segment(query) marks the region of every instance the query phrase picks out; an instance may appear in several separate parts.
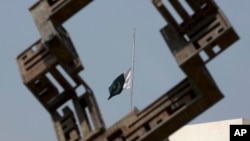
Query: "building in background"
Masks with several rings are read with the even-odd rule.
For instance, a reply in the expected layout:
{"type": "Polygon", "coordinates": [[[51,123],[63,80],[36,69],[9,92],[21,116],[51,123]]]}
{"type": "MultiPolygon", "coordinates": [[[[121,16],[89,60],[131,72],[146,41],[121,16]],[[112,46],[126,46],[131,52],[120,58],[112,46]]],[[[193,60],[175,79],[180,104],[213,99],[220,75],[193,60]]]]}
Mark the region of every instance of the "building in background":
{"type": "Polygon", "coordinates": [[[205,123],[189,125],[185,126],[179,130],[177,131],[169,137],[169,141],[229,141],[230,139],[230,133],[229,135],[230,129],[230,125],[245,125],[250,124],[250,120],[239,118],[240,119],[235,119],[219,121],[205,123]]]}

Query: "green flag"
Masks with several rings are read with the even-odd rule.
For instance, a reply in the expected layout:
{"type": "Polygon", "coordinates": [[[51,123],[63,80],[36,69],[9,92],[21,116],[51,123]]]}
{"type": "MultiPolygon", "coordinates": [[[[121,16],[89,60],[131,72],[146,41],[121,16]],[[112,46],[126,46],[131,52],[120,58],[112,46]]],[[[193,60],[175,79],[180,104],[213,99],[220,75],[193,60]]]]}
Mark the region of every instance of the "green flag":
{"type": "Polygon", "coordinates": [[[126,72],[121,74],[114,80],[109,88],[109,91],[110,95],[108,99],[108,100],[114,96],[120,94],[124,88],[127,89],[129,89],[131,84],[131,69],[127,69],[129,70],[127,71],[126,72]]]}

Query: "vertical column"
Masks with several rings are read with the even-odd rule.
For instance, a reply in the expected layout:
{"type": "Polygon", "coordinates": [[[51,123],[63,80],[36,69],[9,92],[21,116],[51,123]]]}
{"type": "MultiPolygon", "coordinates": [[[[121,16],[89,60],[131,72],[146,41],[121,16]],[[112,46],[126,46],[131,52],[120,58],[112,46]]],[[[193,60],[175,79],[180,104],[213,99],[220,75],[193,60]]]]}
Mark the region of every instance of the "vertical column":
{"type": "MultiPolygon", "coordinates": [[[[75,97],[73,99],[73,103],[78,117],[79,123],[84,137],[85,136],[86,136],[90,134],[91,130],[91,125],[89,120],[90,120],[85,110],[86,106],[87,106],[86,103],[79,101],[79,98],[75,97]]],[[[82,98],[84,96],[83,94],[82,98]]]]}
{"type": "Polygon", "coordinates": [[[176,10],[180,16],[181,16],[184,21],[188,21],[190,18],[190,17],[186,11],[180,3],[179,0],[169,0],[170,2],[176,10]]]}
{"type": "Polygon", "coordinates": [[[63,109],[63,116],[61,116],[56,112],[55,112],[51,114],[54,124],[57,135],[59,141],[78,141],[80,138],[78,127],[77,127],[75,118],[74,117],[73,113],[68,106],[63,109]]]}
{"type": "Polygon", "coordinates": [[[161,0],[154,0],[152,1],[154,5],[164,18],[168,23],[170,25],[176,30],[179,32],[180,32],[180,29],[178,24],[171,14],[170,13],[167,8],[166,8],[161,0]]]}

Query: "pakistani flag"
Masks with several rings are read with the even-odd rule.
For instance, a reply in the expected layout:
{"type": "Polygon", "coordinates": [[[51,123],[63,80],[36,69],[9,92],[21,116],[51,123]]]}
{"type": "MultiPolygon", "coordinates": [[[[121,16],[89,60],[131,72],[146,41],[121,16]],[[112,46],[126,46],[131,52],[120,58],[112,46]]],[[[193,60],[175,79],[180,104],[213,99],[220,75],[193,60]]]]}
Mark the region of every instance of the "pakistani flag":
{"type": "Polygon", "coordinates": [[[125,72],[120,75],[114,80],[109,88],[110,95],[108,99],[108,100],[114,96],[119,94],[121,93],[123,89],[130,89],[131,85],[131,68],[129,69],[125,72]]]}

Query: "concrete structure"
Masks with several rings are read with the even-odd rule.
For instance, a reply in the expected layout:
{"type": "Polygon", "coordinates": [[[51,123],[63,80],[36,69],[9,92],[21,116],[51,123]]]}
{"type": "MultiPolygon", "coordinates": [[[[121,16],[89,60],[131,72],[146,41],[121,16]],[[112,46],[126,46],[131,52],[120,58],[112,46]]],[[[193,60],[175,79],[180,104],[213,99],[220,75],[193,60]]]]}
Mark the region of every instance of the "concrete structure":
{"type": "Polygon", "coordinates": [[[213,0],[187,0],[188,4],[194,11],[194,15],[188,15],[178,0],[169,0],[179,14],[183,19],[183,23],[177,24],[161,0],[152,0],[155,7],[167,22],[167,24],[161,31],[162,35],[181,69],[187,74],[186,78],[164,94],[158,99],[140,112],[136,109],[112,126],[108,128],[106,128],[92,90],[78,73],[84,69],[73,43],[67,30],[63,27],[63,23],[94,0],[39,0],[29,9],[41,38],[18,55],[17,61],[23,81],[26,86],[48,112],[50,115],[59,141],[160,141],[164,140],[177,130],[204,111],[223,98],[223,94],[220,91],[205,65],[208,61],[212,59],[239,39],[236,33],[229,22],[220,10],[213,0]],[[198,53],[204,51],[208,56],[209,60],[203,60],[198,53]],[[72,102],[74,108],[62,105],[67,102],[72,102]],[[83,92],[77,92],[77,88],[84,88],[83,92]],[[63,110],[63,115],[58,114],[61,107],[63,110]],[[215,46],[219,47],[217,51],[213,51],[215,46]],[[73,82],[71,85],[70,80],[73,82]]]}
{"type": "Polygon", "coordinates": [[[179,130],[177,131],[169,137],[169,141],[188,141],[186,140],[193,141],[229,141],[230,139],[229,128],[230,130],[230,125],[246,125],[246,124],[250,125],[250,120],[239,118],[240,119],[235,119],[219,121],[205,123],[190,125],[185,126],[179,130]]]}

